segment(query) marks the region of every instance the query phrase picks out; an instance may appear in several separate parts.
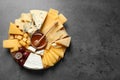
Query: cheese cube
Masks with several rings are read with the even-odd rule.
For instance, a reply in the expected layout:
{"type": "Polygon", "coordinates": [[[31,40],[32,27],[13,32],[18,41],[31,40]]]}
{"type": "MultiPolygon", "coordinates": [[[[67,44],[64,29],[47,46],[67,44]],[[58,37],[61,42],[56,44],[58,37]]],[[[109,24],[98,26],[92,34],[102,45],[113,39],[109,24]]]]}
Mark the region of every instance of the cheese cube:
{"type": "Polygon", "coordinates": [[[23,38],[23,41],[26,42],[28,40],[25,38],[23,38]]]}
{"type": "Polygon", "coordinates": [[[29,40],[26,41],[28,46],[29,45],[31,44],[31,41],[29,40]]]}
{"type": "Polygon", "coordinates": [[[19,40],[23,39],[22,38],[21,34],[20,36],[19,34],[16,38],[19,40]]]}
{"type": "Polygon", "coordinates": [[[22,40],[19,41],[19,42],[22,46],[26,46],[26,43],[22,40]]]}
{"type": "Polygon", "coordinates": [[[15,47],[10,49],[10,52],[13,52],[18,51],[19,48],[16,46],[15,47]]]}
{"type": "Polygon", "coordinates": [[[35,52],[37,50],[33,47],[31,46],[30,45],[27,49],[33,52],[35,52]]]}
{"type": "Polygon", "coordinates": [[[27,35],[29,34],[25,33],[22,35],[26,38],[29,36],[27,35]]]}
{"type": "Polygon", "coordinates": [[[9,39],[14,39],[14,35],[9,35],[9,39]]]}

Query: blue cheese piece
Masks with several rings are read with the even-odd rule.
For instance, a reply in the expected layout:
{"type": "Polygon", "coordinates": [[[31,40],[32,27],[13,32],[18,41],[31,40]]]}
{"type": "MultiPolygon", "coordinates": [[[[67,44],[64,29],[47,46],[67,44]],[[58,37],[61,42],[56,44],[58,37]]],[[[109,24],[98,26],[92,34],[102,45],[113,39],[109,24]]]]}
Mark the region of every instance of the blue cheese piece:
{"type": "Polygon", "coordinates": [[[39,50],[35,52],[35,54],[42,55],[44,54],[44,50],[39,50]]]}
{"type": "Polygon", "coordinates": [[[23,66],[26,68],[36,70],[43,69],[43,66],[41,56],[36,54],[30,53],[30,54],[25,62],[23,66]]]}
{"type": "Polygon", "coordinates": [[[32,15],[33,20],[35,23],[37,29],[41,29],[43,23],[47,15],[47,12],[46,11],[38,10],[30,10],[30,12],[32,15]]]}
{"type": "Polygon", "coordinates": [[[33,47],[31,46],[30,45],[27,49],[33,52],[35,52],[37,50],[33,47]]]}
{"type": "Polygon", "coordinates": [[[30,23],[25,23],[24,27],[24,31],[30,33],[28,34],[33,34],[37,29],[33,24],[32,22],[28,22],[30,23]]]}

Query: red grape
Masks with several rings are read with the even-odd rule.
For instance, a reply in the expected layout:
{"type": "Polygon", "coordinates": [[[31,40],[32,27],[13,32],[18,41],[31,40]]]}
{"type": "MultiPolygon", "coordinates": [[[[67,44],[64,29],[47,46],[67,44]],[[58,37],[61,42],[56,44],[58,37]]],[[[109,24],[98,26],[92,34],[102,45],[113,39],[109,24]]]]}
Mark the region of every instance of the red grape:
{"type": "Polygon", "coordinates": [[[26,49],[24,47],[20,47],[19,50],[21,53],[24,53],[26,49]]]}
{"type": "Polygon", "coordinates": [[[18,62],[19,65],[22,66],[24,65],[25,61],[24,59],[20,59],[18,62]]]}
{"type": "Polygon", "coordinates": [[[28,56],[29,56],[30,52],[25,52],[24,51],[23,56],[26,60],[28,56]]]}

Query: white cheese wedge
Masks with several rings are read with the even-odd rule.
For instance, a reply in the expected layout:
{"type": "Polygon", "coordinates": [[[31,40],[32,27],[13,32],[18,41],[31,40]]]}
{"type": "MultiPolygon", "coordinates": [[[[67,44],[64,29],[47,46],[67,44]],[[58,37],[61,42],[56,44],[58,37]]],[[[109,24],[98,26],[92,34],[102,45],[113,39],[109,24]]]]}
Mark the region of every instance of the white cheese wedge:
{"type": "Polygon", "coordinates": [[[37,50],[33,47],[31,46],[30,45],[27,49],[33,52],[35,52],[37,50]]]}
{"type": "Polygon", "coordinates": [[[44,54],[44,50],[39,50],[35,52],[35,54],[42,55],[44,54]]]}
{"type": "Polygon", "coordinates": [[[34,21],[37,28],[37,29],[41,29],[43,23],[47,15],[47,12],[46,11],[38,10],[30,10],[30,12],[32,15],[33,21],[34,21]]]}
{"type": "Polygon", "coordinates": [[[43,64],[42,63],[41,56],[40,56],[36,54],[30,53],[30,54],[25,62],[23,66],[26,68],[36,70],[43,69],[43,64]]]}

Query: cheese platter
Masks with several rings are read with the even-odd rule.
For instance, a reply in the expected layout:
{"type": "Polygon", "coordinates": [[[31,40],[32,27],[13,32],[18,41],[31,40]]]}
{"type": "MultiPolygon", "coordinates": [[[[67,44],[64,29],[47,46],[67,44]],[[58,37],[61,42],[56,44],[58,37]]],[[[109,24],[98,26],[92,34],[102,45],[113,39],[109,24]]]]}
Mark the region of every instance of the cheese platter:
{"type": "Polygon", "coordinates": [[[8,39],[4,40],[3,41],[3,48],[6,48],[10,50],[10,53],[17,63],[21,66],[25,68],[35,70],[39,70],[51,67],[55,65],[58,61],[64,57],[67,47],[69,47],[71,41],[71,37],[68,34],[65,29],[64,24],[67,20],[67,19],[61,12],[59,15],[59,11],[51,8],[49,11],[37,10],[30,10],[30,12],[28,13],[22,13],[21,16],[17,19],[15,19],[15,22],[10,22],[10,25],[8,33],[8,39]]]}

